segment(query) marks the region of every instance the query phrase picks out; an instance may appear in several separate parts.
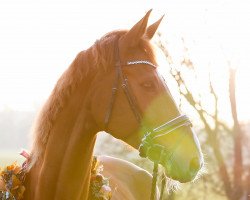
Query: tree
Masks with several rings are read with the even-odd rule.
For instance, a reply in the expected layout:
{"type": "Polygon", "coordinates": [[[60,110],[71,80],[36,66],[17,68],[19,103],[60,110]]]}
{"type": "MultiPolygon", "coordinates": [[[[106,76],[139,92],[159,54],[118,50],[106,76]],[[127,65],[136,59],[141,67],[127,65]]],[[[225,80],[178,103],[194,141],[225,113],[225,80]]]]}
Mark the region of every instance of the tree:
{"type": "Polygon", "coordinates": [[[157,43],[163,52],[171,68],[170,73],[176,82],[180,92],[182,100],[189,104],[195,113],[196,113],[203,125],[203,129],[205,130],[203,146],[208,150],[211,149],[213,154],[208,156],[215,160],[217,168],[216,174],[219,178],[219,181],[213,181],[212,186],[214,191],[225,194],[228,199],[233,200],[238,200],[249,199],[250,191],[250,162],[243,155],[247,154],[247,144],[243,144],[243,140],[246,136],[243,131],[240,123],[238,119],[237,110],[236,85],[236,75],[237,69],[233,68],[229,61],[228,64],[229,68],[228,77],[228,99],[230,107],[227,109],[231,109],[232,126],[227,123],[221,118],[219,117],[220,111],[218,104],[220,99],[219,91],[215,90],[216,82],[212,81],[211,77],[208,73],[208,79],[206,87],[208,91],[205,99],[203,96],[202,91],[194,91],[190,82],[190,76],[192,76],[192,80],[196,80],[196,84],[200,84],[197,77],[197,68],[188,55],[188,48],[185,47],[185,42],[183,39],[184,49],[184,58],[177,63],[174,63],[172,57],[167,48],[167,43],[159,39],[158,43],[157,43]],[[213,101],[213,105],[212,109],[208,109],[205,105],[208,98],[213,101]],[[182,71],[189,71],[188,75],[182,71]],[[223,188],[221,189],[220,185],[222,182],[223,188]],[[224,144],[229,142],[231,145],[224,144]]]}

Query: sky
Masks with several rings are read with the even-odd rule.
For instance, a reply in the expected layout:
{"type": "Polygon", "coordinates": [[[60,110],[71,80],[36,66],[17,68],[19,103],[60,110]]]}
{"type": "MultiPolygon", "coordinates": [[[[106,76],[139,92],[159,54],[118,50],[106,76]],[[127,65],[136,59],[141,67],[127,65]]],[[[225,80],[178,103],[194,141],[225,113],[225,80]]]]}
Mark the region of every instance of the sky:
{"type": "Polygon", "coordinates": [[[104,1],[46,0],[41,1],[35,0],[9,0],[0,2],[0,110],[8,108],[19,110],[36,110],[47,98],[61,74],[70,64],[78,52],[87,48],[97,39],[109,31],[117,29],[130,29],[150,8],[154,8],[149,23],[152,23],[165,13],[165,17],[159,29],[166,39],[174,59],[178,60],[183,53],[181,38],[184,38],[195,63],[200,66],[200,70],[205,73],[208,67],[212,68],[212,75],[222,94],[225,85],[220,85],[221,80],[225,79],[229,60],[233,67],[238,68],[237,79],[237,95],[239,116],[241,120],[250,121],[250,108],[249,104],[250,94],[250,83],[249,72],[250,62],[248,56],[250,49],[250,25],[250,4],[245,0],[232,1],[220,0],[199,1],[195,0],[177,0],[173,1],[167,0],[140,0],[134,1],[130,0],[122,1],[108,0],[104,1]]]}

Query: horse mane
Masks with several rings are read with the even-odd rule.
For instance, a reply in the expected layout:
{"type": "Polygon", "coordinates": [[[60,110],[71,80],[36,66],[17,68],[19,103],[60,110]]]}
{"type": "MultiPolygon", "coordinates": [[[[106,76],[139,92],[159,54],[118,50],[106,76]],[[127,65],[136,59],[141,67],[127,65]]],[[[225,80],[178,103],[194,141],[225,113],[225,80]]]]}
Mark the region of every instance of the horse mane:
{"type": "MultiPolygon", "coordinates": [[[[51,130],[56,119],[58,115],[63,108],[67,103],[71,95],[76,89],[85,77],[89,75],[91,72],[102,71],[107,71],[109,66],[114,66],[115,62],[115,51],[117,40],[128,31],[120,31],[122,30],[108,33],[98,40],[89,48],[79,53],[73,61],[69,67],[62,75],[57,82],[51,94],[45,104],[42,108],[34,124],[32,131],[33,137],[33,141],[31,153],[31,157],[30,164],[29,168],[31,168],[36,161],[43,157],[45,150],[50,134],[51,130]]],[[[150,43],[146,37],[140,41],[140,46],[149,56],[149,57],[155,61],[154,56],[153,48],[150,43]]]]}

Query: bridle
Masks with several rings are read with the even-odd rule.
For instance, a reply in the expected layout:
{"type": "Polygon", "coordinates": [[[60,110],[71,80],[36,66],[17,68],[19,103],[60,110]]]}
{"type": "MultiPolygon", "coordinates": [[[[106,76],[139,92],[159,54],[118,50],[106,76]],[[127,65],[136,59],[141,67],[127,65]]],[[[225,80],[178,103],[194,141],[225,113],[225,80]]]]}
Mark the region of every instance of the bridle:
{"type": "MultiPolygon", "coordinates": [[[[121,81],[121,86],[126,96],[127,100],[134,115],[137,121],[141,127],[145,132],[140,145],[139,150],[141,157],[147,157],[154,162],[153,178],[152,182],[151,193],[151,200],[155,200],[156,184],[158,173],[158,164],[163,163],[166,158],[169,158],[169,151],[162,145],[154,143],[155,139],[163,136],[172,132],[181,127],[186,126],[192,126],[191,122],[186,115],[181,115],[155,128],[148,127],[144,125],[142,119],[142,115],[137,102],[130,88],[127,77],[125,75],[122,70],[122,66],[125,66],[141,64],[147,65],[152,67],[156,67],[154,64],[146,60],[142,60],[130,61],[124,64],[121,63],[119,50],[118,43],[118,39],[115,48],[115,62],[116,76],[113,84],[111,97],[109,105],[105,116],[104,123],[104,129],[107,130],[112,114],[113,107],[117,93],[119,85],[119,81],[121,81]]],[[[162,194],[160,198],[162,200],[162,194]]]]}

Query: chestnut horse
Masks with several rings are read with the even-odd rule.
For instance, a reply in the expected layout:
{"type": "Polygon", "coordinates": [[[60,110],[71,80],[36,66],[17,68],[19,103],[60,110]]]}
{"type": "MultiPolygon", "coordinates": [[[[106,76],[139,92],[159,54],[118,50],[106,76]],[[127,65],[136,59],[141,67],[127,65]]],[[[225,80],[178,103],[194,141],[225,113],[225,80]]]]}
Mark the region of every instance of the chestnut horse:
{"type": "Polygon", "coordinates": [[[157,64],[152,46],[150,42],[160,24],[161,19],[147,27],[150,11],[128,31],[122,30],[110,32],[97,41],[88,49],[79,53],[71,64],[58,81],[51,95],[41,110],[34,127],[34,140],[25,185],[27,189],[25,193],[25,200],[86,200],[88,196],[92,155],[97,132],[105,130],[113,136],[124,141],[133,147],[137,149],[142,141],[144,154],[152,160],[160,154],[159,163],[165,166],[168,177],[184,182],[190,181],[195,178],[203,163],[202,155],[199,143],[191,128],[190,123],[186,118],[182,116],[163,80],[157,72],[157,64]],[[167,121],[167,128],[171,127],[167,134],[161,132],[167,121]],[[154,147],[148,146],[148,136],[154,147]],[[159,147],[163,151],[153,151],[159,147]]]}

